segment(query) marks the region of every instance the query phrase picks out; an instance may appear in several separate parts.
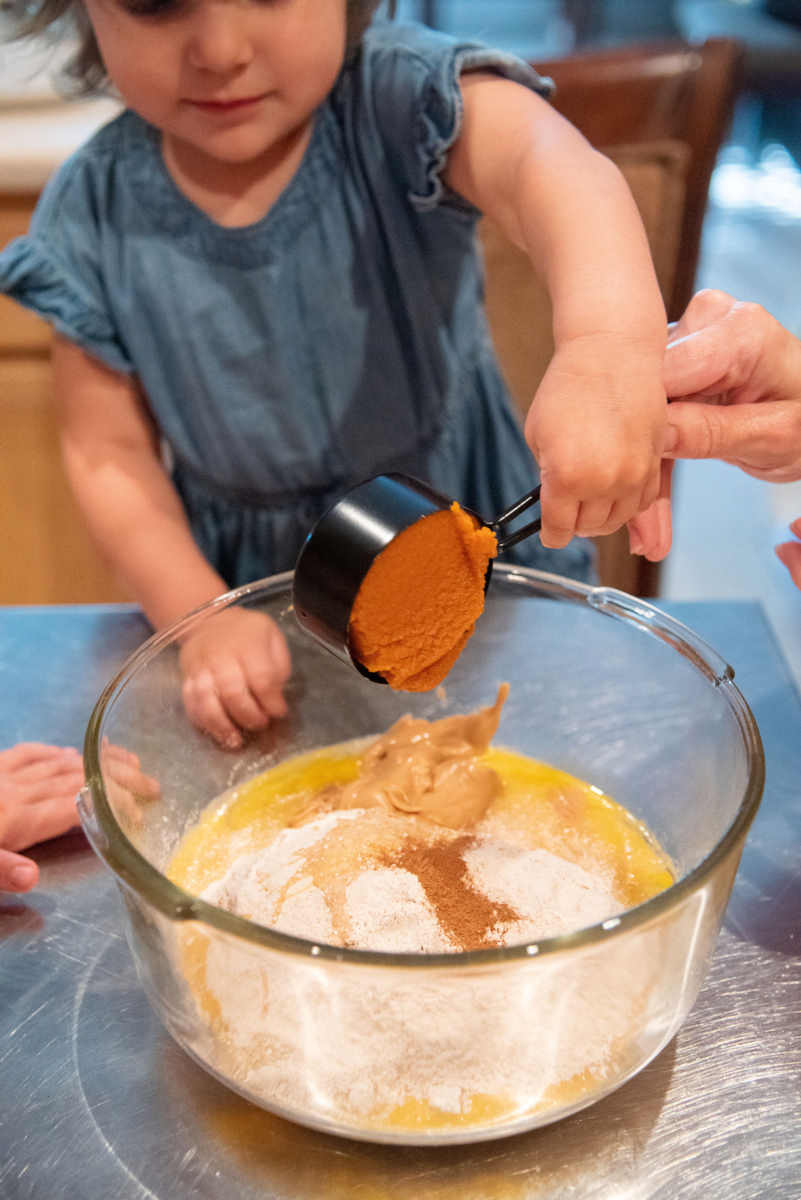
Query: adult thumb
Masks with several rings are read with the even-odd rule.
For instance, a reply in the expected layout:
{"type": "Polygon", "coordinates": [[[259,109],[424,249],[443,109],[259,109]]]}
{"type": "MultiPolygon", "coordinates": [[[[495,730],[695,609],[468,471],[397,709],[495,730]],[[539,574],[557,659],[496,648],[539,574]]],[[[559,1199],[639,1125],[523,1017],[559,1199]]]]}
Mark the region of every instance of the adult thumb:
{"type": "Polygon", "coordinates": [[[676,401],[668,405],[664,452],[664,457],[694,459],[727,458],[738,448],[742,431],[739,427],[742,413],[731,407],[690,401],[676,401]]]}

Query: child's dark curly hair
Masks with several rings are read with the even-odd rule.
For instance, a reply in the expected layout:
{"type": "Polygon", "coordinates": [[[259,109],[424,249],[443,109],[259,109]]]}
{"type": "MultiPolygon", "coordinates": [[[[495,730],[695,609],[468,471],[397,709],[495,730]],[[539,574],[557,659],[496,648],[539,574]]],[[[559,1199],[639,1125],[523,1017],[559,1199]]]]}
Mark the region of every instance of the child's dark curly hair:
{"type": "MultiPolygon", "coordinates": [[[[34,37],[48,34],[53,38],[76,37],[77,51],[62,69],[61,79],[64,90],[75,96],[85,96],[102,93],[108,88],[109,80],[88,16],[81,0],[0,0],[1,13],[8,21],[14,38],[34,37]]],[[[348,50],[354,50],[382,0],[346,0],[348,50]]],[[[388,0],[388,12],[394,13],[395,0],[388,0]]]]}

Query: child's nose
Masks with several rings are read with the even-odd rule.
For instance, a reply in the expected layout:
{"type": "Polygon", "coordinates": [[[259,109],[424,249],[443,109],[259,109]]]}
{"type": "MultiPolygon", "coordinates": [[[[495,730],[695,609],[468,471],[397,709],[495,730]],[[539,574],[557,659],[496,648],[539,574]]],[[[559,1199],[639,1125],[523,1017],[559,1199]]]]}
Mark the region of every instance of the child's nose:
{"type": "Polygon", "coordinates": [[[186,57],[191,66],[208,71],[225,72],[245,64],[252,58],[253,50],[249,29],[250,7],[235,0],[209,0],[198,6],[186,46],[186,57]]]}

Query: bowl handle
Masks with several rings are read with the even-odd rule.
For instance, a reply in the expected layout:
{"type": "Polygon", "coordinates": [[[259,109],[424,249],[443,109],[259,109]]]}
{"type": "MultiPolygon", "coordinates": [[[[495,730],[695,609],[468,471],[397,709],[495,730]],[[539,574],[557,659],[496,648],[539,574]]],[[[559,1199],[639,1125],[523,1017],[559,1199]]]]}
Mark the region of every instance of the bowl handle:
{"type": "Polygon", "coordinates": [[[589,592],[587,599],[590,606],[613,617],[621,617],[630,620],[667,642],[671,643],[693,662],[716,685],[734,680],[734,670],[718,653],[688,627],[646,602],[614,588],[596,587],[589,592]]]}

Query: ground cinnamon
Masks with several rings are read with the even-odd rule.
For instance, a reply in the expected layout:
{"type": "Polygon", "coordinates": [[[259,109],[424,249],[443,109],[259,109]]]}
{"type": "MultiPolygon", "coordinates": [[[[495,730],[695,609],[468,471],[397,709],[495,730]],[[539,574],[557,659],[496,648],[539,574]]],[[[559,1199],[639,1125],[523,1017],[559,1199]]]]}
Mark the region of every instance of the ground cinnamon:
{"type": "Polygon", "coordinates": [[[520,921],[520,914],[508,903],[493,901],[474,886],[470,878],[464,856],[475,840],[471,835],[464,835],[456,839],[428,844],[421,841],[407,840],[391,858],[391,865],[409,872],[417,877],[442,928],[461,950],[483,949],[502,944],[502,937],[495,930],[498,925],[520,921]]]}
{"type": "Polygon", "coordinates": [[[497,540],[493,532],[454,503],[451,507],[428,514],[401,532],[377,557],[361,585],[349,620],[350,653],[368,670],[382,676],[394,689],[425,692],[438,685],[447,675],[470,636],[484,606],[484,585],[489,562],[497,554],[497,540]]]}

